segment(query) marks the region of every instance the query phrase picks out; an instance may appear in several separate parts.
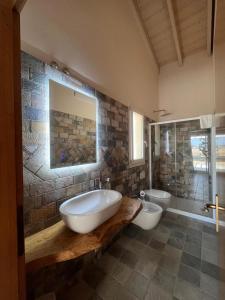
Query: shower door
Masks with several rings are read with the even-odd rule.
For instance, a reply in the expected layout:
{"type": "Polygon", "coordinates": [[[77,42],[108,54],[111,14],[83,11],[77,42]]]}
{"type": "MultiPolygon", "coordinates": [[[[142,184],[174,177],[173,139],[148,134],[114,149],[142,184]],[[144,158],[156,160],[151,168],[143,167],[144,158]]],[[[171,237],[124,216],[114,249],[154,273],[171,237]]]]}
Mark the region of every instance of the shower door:
{"type": "Polygon", "coordinates": [[[206,212],[203,209],[205,204],[212,201],[211,166],[211,129],[201,129],[199,118],[194,120],[178,121],[165,123],[151,124],[151,155],[150,174],[151,180],[150,184],[151,188],[159,189],[170,192],[172,196],[170,208],[210,217],[212,217],[212,211],[206,212]]]}
{"type": "Polygon", "coordinates": [[[159,189],[170,192],[172,195],[176,195],[176,180],[175,159],[176,155],[175,144],[175,123],[170,123],[168,124],[157,124],[151,127],[151,142],[152,140],[151,149],[151,167],[152,171],[151,176],[152,177],[151,184],[151,188],[159,189]]]}
{"type": "MultiPolygon", "coordinates": [[[[217,127],[216,130],[216,137],[215,135],[216,143],[216,188],[215,192],[218,194],[219,198],[219,205],[225,207],[225,127],[217,127]]],[[[219,212],[219,218],[221,221],[225,221],[225,212],[219,212]]]]}
{"type": "Polygon", "coordinates": [[[200,125],[200,119],[195,120],[191,120],[179,122],[176,122],[176,187],[177,191],[176,208],[182,210],[193,213],[208,216],[206,217],[212,216],[212,212],[207,213],[203,211],[204,204],[208,202],[212,199],[211,194],[211,133],[210,129],[202,129],[200,125]]]}

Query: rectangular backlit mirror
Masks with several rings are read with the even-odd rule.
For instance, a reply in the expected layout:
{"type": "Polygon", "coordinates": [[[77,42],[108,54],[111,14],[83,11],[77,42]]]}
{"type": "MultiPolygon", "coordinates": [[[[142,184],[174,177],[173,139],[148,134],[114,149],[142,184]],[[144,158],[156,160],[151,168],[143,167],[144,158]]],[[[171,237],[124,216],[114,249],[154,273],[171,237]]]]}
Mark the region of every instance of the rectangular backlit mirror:
{"type": "Polygon", "coordinates": [[[95,163],[96,161],[96,98],[85,95],[52,80],[49,80],[50,126],[50,167],[55,168],[85,164],[95,163]]]}

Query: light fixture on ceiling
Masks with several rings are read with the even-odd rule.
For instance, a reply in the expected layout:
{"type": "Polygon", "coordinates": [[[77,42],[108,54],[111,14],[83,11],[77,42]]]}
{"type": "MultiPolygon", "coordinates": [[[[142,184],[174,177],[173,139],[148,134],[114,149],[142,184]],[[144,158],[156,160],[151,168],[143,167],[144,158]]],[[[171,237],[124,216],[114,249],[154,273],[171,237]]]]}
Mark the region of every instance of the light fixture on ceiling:
{"type": "Polygon", "coordinates": [[[62,71],[65,75],[70,76],[71,75],[69,69],[65,67],[62,69],[62,71]]]}
{"type": "Polygon", "coordinates": [[[54,61],[51,61],[49,65],[56,70],[61,72],[68,76],[73,80],[74,84],[80,87],[84,84],[83,83],[73,76],[67,67],[57,63],[57,62],[53,60],[54,61]]]}
{"type": "Polygon", "coordinates": [[[163,117],[171,115],[172,114],[168,112],[164,109],[159,109],[161,110],[154,110],[153,113],[160,113],[160,117],[163,117]]]}
{"type": "Polygon", "coordinates": [[[59,65],[56,61],[52,61],[50,64],[51,67],[57,70],[59,70],[59,65]]]}

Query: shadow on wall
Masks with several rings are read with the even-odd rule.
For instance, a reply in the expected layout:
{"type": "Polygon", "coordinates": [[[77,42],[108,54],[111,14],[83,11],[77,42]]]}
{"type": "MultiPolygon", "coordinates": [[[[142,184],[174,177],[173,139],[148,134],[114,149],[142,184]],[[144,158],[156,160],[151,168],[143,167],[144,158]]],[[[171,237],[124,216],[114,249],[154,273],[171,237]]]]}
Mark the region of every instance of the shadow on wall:
{"type": "MultiPolygon", "coordinates": [[[[24,182],[24,209],[25,235],[27,236],[34,233],[55,223],[60,219],[58,209],[61,203],[65,200],[79,194],[94,189],[94,179],[100,175],[100,170],[103,177],[110,177],[111,181],[112,189],[119,191],[124,195],[138,192],[149,187],[148,156],[148,148],[146,148],[146,158],[145,165],[137,167],[129,168],[128,113],[128,107],[115,100],[104,95],[94,90],[88,86],[84,85],[79,89],[84,92],[96,95],[98,99],[98,162],[93,164],[55,169],[50,169],[49,148],[49,109],[48,80],[52,79],[71,87],[77,89],[72,79],[56,70],[51,69],[48,65],[27,54],[22,51],[22,95],[23,117],[23,148],[24,182]]],[[[152,121],[145,117],[145,139],[148,145],[148,123],[152,121]]]]}

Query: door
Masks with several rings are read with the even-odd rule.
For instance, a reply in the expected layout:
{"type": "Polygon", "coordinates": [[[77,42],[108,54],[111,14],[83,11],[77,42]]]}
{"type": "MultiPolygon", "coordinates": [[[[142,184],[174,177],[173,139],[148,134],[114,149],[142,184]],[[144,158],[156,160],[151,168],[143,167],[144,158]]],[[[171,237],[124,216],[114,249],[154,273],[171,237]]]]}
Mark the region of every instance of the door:
{"type": "Polygon", "coordinates": [[[23,233],[22,192],[22,157],[21,118],[20,63],[20,16],[14,5],[16,1],[0,1],[0,86],[0,101],[1,105],[0,114],[0,211],[1,215],[0,220],[0,234],[1,238],[0,247],[0,299],[9,300],[25,299],[25,285],[24,274],[25,272],[23,242],[24,244],[23,233]]]}

